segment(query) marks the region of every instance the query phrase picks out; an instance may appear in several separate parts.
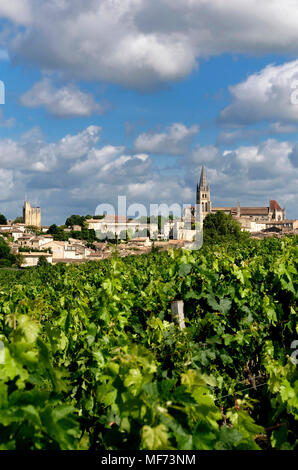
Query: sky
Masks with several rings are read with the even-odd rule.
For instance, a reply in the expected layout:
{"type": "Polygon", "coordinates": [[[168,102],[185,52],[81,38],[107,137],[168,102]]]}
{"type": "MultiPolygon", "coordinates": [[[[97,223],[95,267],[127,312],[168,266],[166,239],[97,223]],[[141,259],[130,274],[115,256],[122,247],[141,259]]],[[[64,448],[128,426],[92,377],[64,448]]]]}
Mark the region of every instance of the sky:
{"type": "Polygon", "coordinates": [[[195,189],[204,162],[213,206],[269,206],[269,199],[275,199],[286,211],[287,218],[298,218],[298,5],[296,0],[208,0],[9,0],[0,0],[0,212],[10,219],[20,216],[25,197],[42,208],[42,224],[63,223],[70,214],[94,214],[99,204],[112,204],[117,212],[117,196],[126,196],[128,204],[195,204],[195,189]],[[1,99],[1,82],[5,88],[5,100],[1,99]]]}

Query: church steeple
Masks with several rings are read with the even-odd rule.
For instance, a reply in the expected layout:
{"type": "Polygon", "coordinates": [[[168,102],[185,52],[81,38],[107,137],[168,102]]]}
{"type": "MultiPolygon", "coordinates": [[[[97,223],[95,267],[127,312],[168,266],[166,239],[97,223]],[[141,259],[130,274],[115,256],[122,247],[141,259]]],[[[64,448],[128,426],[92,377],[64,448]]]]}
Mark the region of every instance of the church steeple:
{"type": "Polygon", "coordinates": [[[204,217],[209,213],[211,212],[210,186],[209,183],[207,186],[207,181],[205,169],[204,165],[203,163],[201,172],[200,181],[197,185],[197,195],[196,200],[197,205],[201,205],[203,214],[203,218],[204,217]]]}
{"type": "Polygon", "coordinates": [[[207,182],[206,177],[204,163],[202,166],[200,181],[199,185],[199,189],[202,190],[206,191],[207,189],[207,182]]]}

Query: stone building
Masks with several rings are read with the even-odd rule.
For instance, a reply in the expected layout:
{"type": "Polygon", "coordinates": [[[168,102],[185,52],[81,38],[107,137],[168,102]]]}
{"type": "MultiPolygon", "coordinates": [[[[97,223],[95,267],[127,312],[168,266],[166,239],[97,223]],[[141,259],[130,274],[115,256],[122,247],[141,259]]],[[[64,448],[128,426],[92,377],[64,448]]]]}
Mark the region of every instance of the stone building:
{"type": "Polygon", "coordinates": [[[104,235],[109,233],[112,234],[116,233],[119,237],[127,231],[129,236],[134,238],[140,236],[147,236],[147,232],[150,231],[150,237],[153,238],[158,232],[158,224],[150,223],[152,224],[142,223],[137,220],[129,219],[125,216],[117,215],[105,215],[105,217],[101,219],[89,219],[86,221],[88,229],[94,229],[99,239],[101,235],[104,235]]]}
{"type": "Polygon", "coordinates": [[[33,208],[30,203],[29,201],[25,201],[23,209],[23,219],[26,226],[32,226],[41,227],[41,211],[40,207],[37,207],[33,208]]]}
{"type": "Polygon", "coordinates": [[[37,266],[38,264],[39,258],[42,257],[46,259],[48,263],[52,264],[53,260],[53,258],[51,254],[46,254],[42,252],[37,252],[33,253],[29,252],[27,253],[21,253],[23,257],[23,261],[21,265],[22,268],[31,267],[37,266]]]}

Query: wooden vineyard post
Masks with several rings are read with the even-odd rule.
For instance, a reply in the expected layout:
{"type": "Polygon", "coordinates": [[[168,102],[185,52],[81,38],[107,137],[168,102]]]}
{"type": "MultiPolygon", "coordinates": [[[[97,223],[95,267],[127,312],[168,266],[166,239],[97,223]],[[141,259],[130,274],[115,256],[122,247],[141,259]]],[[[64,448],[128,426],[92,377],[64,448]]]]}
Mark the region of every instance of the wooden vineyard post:
{"type": "Polygon", "coordinates": [[[185,328],[184,313],[184,302],[181,300],[177,301],[173,301],[171,304],[172,318],[175,324],[176,323],[178,325],[181,331],[185,328]]]}

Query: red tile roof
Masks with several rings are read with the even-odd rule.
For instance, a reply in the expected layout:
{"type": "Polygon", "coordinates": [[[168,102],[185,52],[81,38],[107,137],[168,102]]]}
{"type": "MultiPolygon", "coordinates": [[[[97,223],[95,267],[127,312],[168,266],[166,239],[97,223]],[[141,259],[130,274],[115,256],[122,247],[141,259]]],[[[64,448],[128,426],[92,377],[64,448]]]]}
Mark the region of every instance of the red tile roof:
{"type": "Polygon", "coordinates": [[[270,200],[270,210],[278,210],[278,211],[282,210],[278,203],[276,203],[278,202],[274,200],[270,200]]]}

